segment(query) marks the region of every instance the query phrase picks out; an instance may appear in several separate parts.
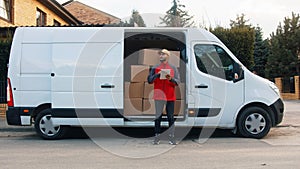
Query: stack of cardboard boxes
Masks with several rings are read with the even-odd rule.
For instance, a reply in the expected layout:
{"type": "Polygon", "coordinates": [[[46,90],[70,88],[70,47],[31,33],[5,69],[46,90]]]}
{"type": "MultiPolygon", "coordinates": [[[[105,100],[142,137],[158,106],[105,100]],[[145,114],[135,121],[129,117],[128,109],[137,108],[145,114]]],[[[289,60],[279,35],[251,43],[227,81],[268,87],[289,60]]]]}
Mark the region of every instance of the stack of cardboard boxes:
{"type": "MultiPolygon", "coordinates": [[[[158,54],[159,50],[153,49],[143,49],[138,52],[139,57],[138,58],[138,65],[130,65],[130,82],[125,82],[125,88],[124,111],[124,116],[130,116],[151,115],[155,115],[155,106],[153,98],[154,86],[153,84],[148,84],[147,79],[149,73],[150,67],[160,63],[158,54]]],[[[176,87],[176,93],[175,110],[174,114],[176,115],[180,114],[181,116],[183,113],[184,106],[185,86],[184,84],[180,84],[180,85],[176,87]]],[[[170,51],[171,55],[169,59],[169,63],[173,64],[174,66],[179,67],[180,63],[180,55],[179,51],[170,51]]]]}

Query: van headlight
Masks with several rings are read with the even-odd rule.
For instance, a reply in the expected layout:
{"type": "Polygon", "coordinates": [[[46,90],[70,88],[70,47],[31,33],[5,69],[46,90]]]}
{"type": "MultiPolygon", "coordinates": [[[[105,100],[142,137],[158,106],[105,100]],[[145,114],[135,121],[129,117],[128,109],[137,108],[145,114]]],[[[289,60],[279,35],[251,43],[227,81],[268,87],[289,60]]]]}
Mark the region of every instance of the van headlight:
{"type": "Polygon", "coordinates": [[[269,87],[279,96],[280,96],[280,92],[277,86],[272,82],[270,84],[269,82],[269,87]]]}

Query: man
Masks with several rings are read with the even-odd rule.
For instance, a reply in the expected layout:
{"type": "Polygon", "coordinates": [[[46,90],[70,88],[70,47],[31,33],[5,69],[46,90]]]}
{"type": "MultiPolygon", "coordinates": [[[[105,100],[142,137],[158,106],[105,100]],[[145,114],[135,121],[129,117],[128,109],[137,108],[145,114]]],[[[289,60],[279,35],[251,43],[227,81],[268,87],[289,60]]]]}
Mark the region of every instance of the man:
{"type": "Polygon", "coordinates": [[[148,84],[154,83],[154,93],[153,98],[155,101],[156,116],[155,121],[155,138],[153,144],[159,144],[160,140],[161,126],[161,122],[164,105],[166,109],[169,126],[169,144],[175,145],[176,143],[174,134],[175,130],[174,121],[174,105],[176,98],[175,91],[175,87],[180,83],[180,79],[178,71],[176,67],[168,62],[170,56],[170,52],[166,49],[163,49],[159,51],[160,64],[156,65],[151,68],[148,78],[148,84]]]}

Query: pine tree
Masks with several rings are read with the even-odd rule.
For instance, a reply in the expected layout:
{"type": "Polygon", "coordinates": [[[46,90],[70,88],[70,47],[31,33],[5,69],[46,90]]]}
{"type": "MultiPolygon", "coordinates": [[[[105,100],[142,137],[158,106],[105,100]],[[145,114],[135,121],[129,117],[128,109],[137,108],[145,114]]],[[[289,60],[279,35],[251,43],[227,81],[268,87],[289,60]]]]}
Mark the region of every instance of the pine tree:
{"type": "Polygon", "coordinates": [[[276,31],[276,34],[272,33],[270,41],[270,54],[268,58],[267,69],[267,75],[269,78],[280,77],[284,77],[288,78],[299,74],[299,60],[298,58],[300,54],[300,16],[292,13],[292,18],[285,18],[283,22],[283,27],[281,23],[280,23],[276,31]]]}
{"type": "Polygon", "coordinates": [[[295,73],[297,61],[290,50],[283,48],[282,41],[281,43],[281,38],[277,36],[273,36],[271,40],[270,41],[271,45],[270,50],[270,54],[268,58],[267,67],[267,76],[270,78],[281,77],[285,77],[287,78],[295,75],[295,73]]]}
{"type": "Polygon", "coordinates": [[[251,21],[249,19],[245,19],[245,14],[242,13],[240,17],[238,14],[236,20],[230,20],[230,24],[231,28],[243,28],[247,27],[245,28],[250,28],[252,27],[251,24],[247,24],[247,22],[251,21]]]}
{"type": "Polygon", "coordinates": [[[165,16],[163,18],[159,18],[162,20],[161,24],[165,24],[168,27],[191,27],[194,25],[194,21],[192,21],[193,17],[194,16],[190,16],[187,11],[183,10],[184,7],[185,9],[185,5],[180,4],[179,1],[180,0],[173,0],[173,4],[171,8],[167,11],[165,16]]]}
{"type": "Polygon", "coordinates": [[[146,25],[142,17],[137,10],[133,10],[132,13],[131,17],[129,21],[129,24],[139,27],[146,27],[146,25]]]}
{"type": "Polygon", "coordinates": [[[263,40],[262,35],[262,30],[260,27],[256,27],[255,30],[255,35],[254,52],[254,65],[253,70],[259,75],[263,77],[265,77],[265,68],[267,61],[267,60],[269,53],[268,41],[267,40],[263,40]]]}
{"type": "Polygon", "coordinates": [[[8,30],[4,32],[3,31],[4,35],[0,40],[0,80],[6,80],[7,76],[7,66],[9,59],[10,52],[12,41],[13,36],[14,32],[14,29],[8,29],[8,30]]]}
{"type": "Polygon", "coordinates": [[[7,77],[7,66],[9,58],[10,50],[11,46],[11,42],[13,41],[10,40],[0,40],[0,80],[5,80],[7,77]]]}

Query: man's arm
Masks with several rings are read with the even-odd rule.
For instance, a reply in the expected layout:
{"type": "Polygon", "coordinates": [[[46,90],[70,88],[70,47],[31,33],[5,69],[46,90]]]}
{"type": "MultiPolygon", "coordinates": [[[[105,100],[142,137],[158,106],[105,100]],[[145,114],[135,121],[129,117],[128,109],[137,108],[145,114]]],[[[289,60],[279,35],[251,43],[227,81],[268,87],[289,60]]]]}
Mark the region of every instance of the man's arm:
{"type": "Polygon", "coordinates": [[[170,79],[170,82],[174,83],[175,85],[179,85],[180,83],[180,76],[178,70],[175,66],[172,66],[172,67],[174,71],[174,77],[170,79]]]}
{"type": "Polygon", "coordinates": [[[153,67],[153,69],[152,67],[150,71],[147,79],[149,84],[152,84],[153,83],[155,79],[160,77],[160,74],[155,74],[155,67],[153,67]]]}

